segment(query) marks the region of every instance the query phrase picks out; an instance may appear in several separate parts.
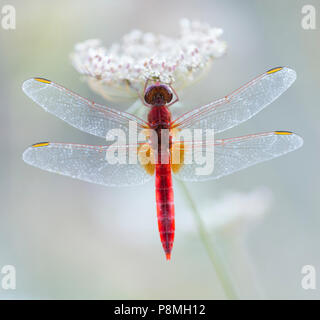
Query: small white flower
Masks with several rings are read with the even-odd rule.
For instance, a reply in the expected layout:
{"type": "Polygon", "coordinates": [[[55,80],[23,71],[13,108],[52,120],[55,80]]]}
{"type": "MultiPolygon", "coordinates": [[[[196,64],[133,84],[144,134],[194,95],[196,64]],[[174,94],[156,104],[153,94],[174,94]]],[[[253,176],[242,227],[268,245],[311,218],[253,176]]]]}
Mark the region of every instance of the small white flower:
{"type": "Polygon", "coordinates": [[[219,39],[224,30],[211,27],[207,24],[183,19],[180,23],[180,34],[177,38],[134,30],[124,36],[119,43],[115,43],[108,48],[102,46],[100,40],[93,39],[77,44],[71,56],[73,65],[78,72],[86,76],[90,87],[107,98],[126,97],[137,97],[137,91],[142,89],[147,79],[151,79],[166,83],[172,83],[177,90],[193,82],[210,64],[213,59],[222,56],[226,49],[226,44],[219,39]]]}

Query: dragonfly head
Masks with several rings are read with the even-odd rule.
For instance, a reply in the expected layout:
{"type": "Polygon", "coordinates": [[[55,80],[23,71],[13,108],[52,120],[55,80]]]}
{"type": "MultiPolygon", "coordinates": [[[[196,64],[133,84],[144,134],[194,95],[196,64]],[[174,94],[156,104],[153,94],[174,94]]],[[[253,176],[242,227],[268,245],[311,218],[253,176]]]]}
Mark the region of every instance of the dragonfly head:
{"type": "Polygon", "coordinates": [[[168,104],[172,101],[173,97],[173,94],[171,90],[167,85],[163,84],[151,84],[145,91],[144,100],[148,105],[157,106],[163,106],[168,104]]]}

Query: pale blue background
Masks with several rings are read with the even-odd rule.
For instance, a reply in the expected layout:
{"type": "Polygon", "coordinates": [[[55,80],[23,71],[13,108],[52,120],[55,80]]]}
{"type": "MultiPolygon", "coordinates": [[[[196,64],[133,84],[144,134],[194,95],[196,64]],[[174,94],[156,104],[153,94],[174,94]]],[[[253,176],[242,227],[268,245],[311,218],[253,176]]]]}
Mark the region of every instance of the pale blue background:
{"type": "MultiPolygon", "coordinates": [[[[319,103],[320,1],[306,1],[317,8],[318,30],[306,31],[301,28],[301,8],[307,2],[290,0],[252,1],[146,0],[36,1],[0,1],[0,5],[13,4],[17,11],[17,29],[13,31],[0,30],[0,141],[1,145],[0,172],[0,266],[13,263],[17,270],[17,290],[10,292],[0,289],[0,298],[149,298],[153,299],[168,298],[224,298],[223,294],[197,233],[186,233],[183,226],[186,221],[192,221],[190,210],[178,189],[175,195],[177,217],[176,226],[176,238],[171,263],[165,261],[158,235],[153,183],[134,188],[106,188],[47,173],[26,165],[21,158],[22,151],[32,143],[40,141],[57,141],[99,144],[103,141],[76,130],[42,110],[23,94],[21,87],[22,81],[32,76],[41,76],[54,80],[87,97],[103,102],[102,98],[91,92],[70,64],[69,55],[75,43],[90,38],[101,38],[107,46],[134,28],[175,36],[178,31],[178,20],[182,17],[202,20],[224,29],[224,38],[228,44],[228,55],[216,61],[207,77],[189,89],[182,98],[189,107],[207,103],[227,94],[262,72],[278,65],[287,65],[297,70],[298,78],[292,88],[265,110],[246,123],[222,135],[226,137],[272,130],[293,130],[304,137],[305,145],[299,151],[273,161],[259,165],[218,181],[188,185],[198,202],[213,203],[231,190],[245,193],[262,186],[272,191],[273,201],[264,218],[247,232],[245,241],[266,298],[286,299],[291,298],[320,298],[320,289],[306,291],[301,288],[301,266],[312,263],[320,273],[319,163],[320,149],[319,103]]],[[[241,297],[256,297],[244,275],[238,272],[236,278],[241,297]]],[[[232,251],[226,253],[232,261],[233,268],[237,270],[238,262],[232,251]]]]}

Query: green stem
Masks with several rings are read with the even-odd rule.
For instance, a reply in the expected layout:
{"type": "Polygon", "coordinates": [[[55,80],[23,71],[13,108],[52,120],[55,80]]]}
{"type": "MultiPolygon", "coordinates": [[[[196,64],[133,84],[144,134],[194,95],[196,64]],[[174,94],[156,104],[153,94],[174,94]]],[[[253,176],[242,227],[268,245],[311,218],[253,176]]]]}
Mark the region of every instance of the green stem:
{"type": "Polygon", "coordinates": [[[228,266],[224,258],[223,254],[216,238],[208,235],[206,228],[188,189],[183,181],[179,181],[180,186],[189,202],[192,208],[192,212],[194,217],[201,240],[212,264],[224,290],[225,294],[228,299],[238,299],[235,288],[233,284],[232,278],[228,271],[228,266]]]}

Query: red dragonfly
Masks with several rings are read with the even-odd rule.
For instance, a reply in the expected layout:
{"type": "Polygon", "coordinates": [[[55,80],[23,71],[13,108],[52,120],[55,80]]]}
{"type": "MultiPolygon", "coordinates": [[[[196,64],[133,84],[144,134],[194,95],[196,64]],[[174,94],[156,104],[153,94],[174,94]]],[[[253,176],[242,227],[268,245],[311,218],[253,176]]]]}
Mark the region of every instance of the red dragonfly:
{"type": "Polygon", "coordinates": [[[120,129],[129,135],[129,123],[134,121],[139,131],[154,130],[158,133],[157,140],[146,137],[146,141],[135,144],[122,144],[122,149],[127,157],[132,149],[136,150],[140,161],[133,163],[118,163],[110,164],[105,157],[105,152],[114,146],[106,145],[98,146],[44,142],[35,144],[25,150],[22,158],[29,164],[42,169],[82,180],[107,186],[130,186],[143,184],[155,176],[157,216],[161,242],[167,259],[170,260],[174,239],[175,228],[174,211],[174,201],[172,181],[172,173],[179,179],[186,181],[201,181],[219,178],[250,166],[279,156],[299,148],[303,143],[302,137],[288,131],[275,131],[250,135],[234,138],[214,140],[204,143],[197,141],[174,141],[175,132],[185,129],[213,129],[217,133],[227,130],[251,118],[287,90],[296,78],[296,72],[286,67],[276,67],[262,74],[232,93],[221,99],[192,110],[173,120],[169,109],[172,104],[178,101],[178,97],[171,85],[156,82],[149,85],[147,80],[142,97],[143,102],[149,109],[147,121],[128,113],[119,111],[96,103],[86,99],[49,80],[41,78],[33,78],[23,82],[23,90],[29,97],[43,108],[76,128],[105,139],[110,129],[120,129]],[[184,163],[187,152],[203,152],[203,147],[210,153],[210,146],[214,145],[214,170],[208,175],[196,174],[197,163],[184,163]],[[169,134],[169,146],[164,149],[160,131],[165,128],[169,134]],[[147,153],[154,161],[142,162],[147,153]],[[176,164],[171,160],[179,154],[181,161],[176,164]]]}

